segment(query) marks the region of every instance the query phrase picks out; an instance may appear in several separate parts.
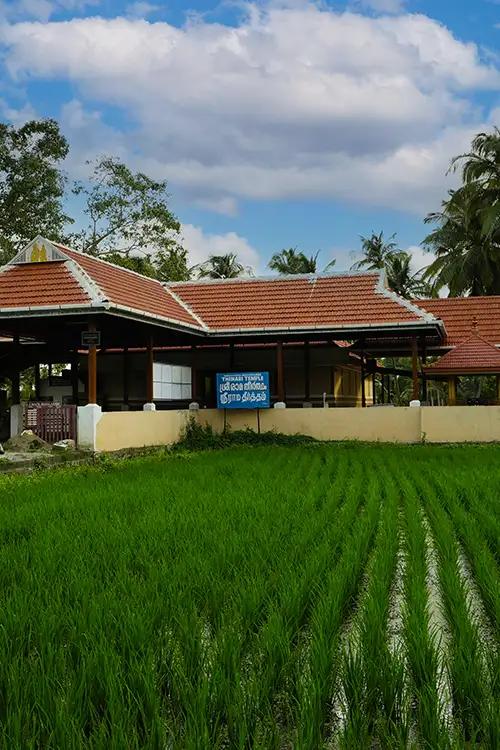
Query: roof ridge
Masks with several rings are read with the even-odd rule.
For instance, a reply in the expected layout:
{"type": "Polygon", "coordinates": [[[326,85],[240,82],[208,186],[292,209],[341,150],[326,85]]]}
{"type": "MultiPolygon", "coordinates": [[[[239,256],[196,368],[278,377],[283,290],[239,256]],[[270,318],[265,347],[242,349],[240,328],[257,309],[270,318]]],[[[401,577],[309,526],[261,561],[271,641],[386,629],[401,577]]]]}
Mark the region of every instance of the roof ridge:
{"type": "Polygon", "coordinates": [[[68,269],[75,280],[79,285],[88,295],[91,300],[92,304],[100,304],[110,302],[100,287],[78,263],[71,258],[68,257],[67,261],[62,261],[68,269]]]}
{"type": "Polygon", "coordinates": [[[184,308],[205,330],[209,331],[210,329],[199,315],[193,310],[189,304],[171,290],[165,282],[162,286],[168,294],[170,294],[174,300],[184,308]]]}
{"type": "Polygon", "coordinates": [[[427,311],[412,303],[412,301],[404,298],[389,288],[386,283],[387,281],[387,275],[385,270],[380,270],[378,283],[375,286],[375,292],[379,293],[395,302],[409,311],[418,316],[427,322],[440,322],[445,330],[444,322],[427,311]]]}
{"type": "Polygon", "coordinates": [[[54,242],[52,243],[63,251],[69,251],[74,253],[91,259],[111,267],[128,273],[138,277],[143,280],[148,280],[157,284],[163,287],[163,283],[159,280],[145,275],[131,269],[109,261],[97,256],[63,245],[60,243],[54,242]]]}
{"type": "Polygon", "coordinates": [[[235,283],[260,282],[307,280],[314,281],[325,278],[361,277],[362,276],[374,276],[378,275],[379,271],[348,271],[344,272],[321,273],[299,274],[281,274],[262,276],[241,276],[233,278],[215,279],[204,278],[192,279],[185,281],[178,281],[164,282],[167,287],[174,287],[193,284],[196,285],[213,285],[235,283]]]}

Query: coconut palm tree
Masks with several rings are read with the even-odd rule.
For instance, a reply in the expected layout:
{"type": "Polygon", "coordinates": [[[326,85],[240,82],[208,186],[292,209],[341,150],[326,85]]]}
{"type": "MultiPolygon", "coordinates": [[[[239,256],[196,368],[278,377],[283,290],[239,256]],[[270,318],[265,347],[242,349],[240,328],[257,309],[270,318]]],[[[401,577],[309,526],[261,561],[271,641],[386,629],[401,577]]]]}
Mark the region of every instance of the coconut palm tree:
{"type": "Polygon", "coordinates": [[[435,293],[432,284],[423,278],[422,271],[412,272],[411,265],[411,255],[404,251],[399,251],[390,255],[386,262],[387,283],[391,290],[403,297],[409,299],[420,297],[432,297],[435,293]]]}
{"type": "Polygon", "coordinates": [[[475,183],[466,184],[456,191],[450,191],[448,200],[444,201],[440,212],[429,214],[426,218],[426,223],[433,223],[438,226],[424,239],[423,246],[435,253],[436,258],[426,269],[424,276],[427,280],[433,279],[436,288],[448,287],[450,296],[500,294],[500,233],[484,232],[484,198],[482,187],[475,183]]]}
{"type": "Polygon", "coordinates": [[[196,267],[199,278],[222,279],[231,279],[241,276],[247,270],[237,259],[236,253],[229,253],[224,255],[211,255],[208,260],[196,267]]]}
{"type": "Polygon", "coordinates": [[[374,232],[368,237],[361,236],[361,242],[363,258],[352,266],[352,270],[360,270],[364,269],[371,270],[381,269],[385,268],[388,258],[393,254],[398,251],[397,244],[395,241],[396,234],[391,235],[388,241],[385,240],[383,230],[378,235],[374,232]]]}
{"type": "MultiPolygon", "coordinates": [[[[296,248],[282,249],[279,253],[275,253],[268,264],[269,268],[283,275],[308,274],[318,273],[317,264],[320,251],[309,257],[296,248]]],[[[327,272],[332,269],[336,261],[332,260],[322,271],[327,272]]]]}

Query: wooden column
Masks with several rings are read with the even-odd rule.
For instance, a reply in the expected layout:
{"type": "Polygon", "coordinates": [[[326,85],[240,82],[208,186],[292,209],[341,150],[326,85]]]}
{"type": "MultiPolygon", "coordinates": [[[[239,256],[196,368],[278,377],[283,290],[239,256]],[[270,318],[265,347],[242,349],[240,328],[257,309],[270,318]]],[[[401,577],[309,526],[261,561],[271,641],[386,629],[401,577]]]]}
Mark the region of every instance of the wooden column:
{"type": "Polygon", "coordinates": [[[191,364],[191,397],[193,401],[197,402],[198,388],[197,366],[198,364],[198,353],[197,348],[194,344],[191,348],[192,355],[191,364]]]}
{"type": "Polygon", "coordinates": [[[310,345],[308,340],[304,344],[304,385],[305,401],[309,401],[310,397],[310,345]]]}
{"type": "Polygon", "coordinates": [[[425,339],[422,343],[422,355],[421,359],[422,367],[422,400],[426,403],[428,396],[428,392],[427,375],[425,370],[426,362],[426,354],[425,339]]]}
{"type": "Polygon", "coordinates": [[[129,405],[130,396],[129,391],[129,363],[130,365],[128,346],[125,346],[123,350],[123,374],[122,372],[123,380],[123,402],[125,406],[129,405]]]}
{"type": "Polygon", "coordinates": [[[412,377],[413,385],[412,396],[413,400],[418,400],[420,395],[420,386],[418,372],[418,347],[417,338],[413,336],[412,341],[412,377]]]}
{"type": "Polygon", "coordinates": [[[372,377],[372,402],[375,406],[376,402],[376,373],[374,370],[372,377]]]}
{"type": "Polygon", "coordinates": [[[456,405],[456,399],[457,383],[456,376],[450,376],[448,379],[448,406],[452,406],[456,405]]]}
{"type": "Polygon", "coordinates": [[[148,341],[147,352],[146,379],[146,399],[147,403],[153,403],[154,395],[154,354],[153,339],[152,335],[148,341]]]}
{"type": "Polygon", "coordinates": [[[283,342],[278,342],[276,350],[276,366],[277,388],[277,397],[278,401],[283,402],[285,401],[285,384],[284,361],[283,342]]]}
{"type": "MultiPolygon", "coordinates": [[[[97,347],[93,345],[89,347],[88,354],[88,397],[87,395],[88,404],[97,404],[97,347]]],[[[89,323],[88,328],[88,332],[96,332],[96,327],[94,323],[89,323]]]]}

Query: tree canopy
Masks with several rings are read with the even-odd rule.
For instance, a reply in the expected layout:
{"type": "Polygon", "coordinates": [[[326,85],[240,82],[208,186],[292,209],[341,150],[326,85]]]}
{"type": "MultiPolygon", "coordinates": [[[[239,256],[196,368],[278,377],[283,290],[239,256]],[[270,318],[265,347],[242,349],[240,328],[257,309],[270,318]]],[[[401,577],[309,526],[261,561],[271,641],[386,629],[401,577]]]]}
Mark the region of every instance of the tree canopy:
{"type": "Polygon", "coordinates": [[[64,213],[63,202],[66,180],[60,166],[69,152],[68,142],[60,132],[57,122],[51,119],[29,121],[19,128],[0,122],[0,264],[5,263],[37,235],[41,234],[59,239],[64,239],[64,227],[72,220],[64,213]]]}
{"type": "Polygon", "coordinates": [[[211,255],[206,262],[196,267],[199,278],[222,279],[230,279],[240,277],[247,269],[237,259],[236,253],[229,253],[224,255],[211,255]]]}
{"type": "Polygon", "coordinates": [[[500,130],[496,127],[492,133],[480,133],[473,140],[470,152],[456,157],[452,163],[452,170],[460,167],[463,183],[458,189],[449,192],[448,198],[442,203],[441,211],[428,214],[425,222],[437,225],[423,241],[424,247],[435,253],[436,258],[426,270],[426,278],[432,279],[438,289],[448,287],[450,296],[500,294],[500,130]]]}
{"type": "MultiPolygon", "coordinates": [[[[313,255],[308,257],[304,252],[300,251],[296,248],[288,248],[274,254],[268,264],[269,268],[283,275],[287,275],[317,273],[318,259],[320,251],[313,255]]],[[[333,260],[325,267],[324,272],[332,269],[335,264],[335,260],[333,260]]]]}

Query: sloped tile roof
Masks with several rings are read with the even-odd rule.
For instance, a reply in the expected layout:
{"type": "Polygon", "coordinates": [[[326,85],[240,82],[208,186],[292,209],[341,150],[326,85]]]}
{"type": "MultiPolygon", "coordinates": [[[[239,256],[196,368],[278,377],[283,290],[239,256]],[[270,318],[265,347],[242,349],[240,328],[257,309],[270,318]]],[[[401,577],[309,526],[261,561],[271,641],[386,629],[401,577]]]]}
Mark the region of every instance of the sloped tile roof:
{"type": "Polygon", "coordinates": [[[379,273],[307,276],[262,279],[242,279],[214,281],[181,282],[169,285],[177,297],[183,300],[206,324],[211,330],[312,328],[317,327],[334,328],[386,325],[399,325],[429,322],[432,318],[382,287],[379,273]]]}
{"type": "Polygon", "coordinates": [[[61,245],[54,243],[65,255],[76,263],[90,278],[109,302],[144,313],[157,316],[199,328],[200,323],[159,281],[145,277],[139,274],[76,251],[61,245]]]}
{"type": "Polygon", "coordinates": [[[493,373],[500,373],[500,351],[493,345],[474,332],[469,338],[459,344],[443,356],[436,362],[426,367],[428,373],[444,374],[493,373]]]}
{"type": "Polygon", "coordinates": [[[500,296],[486,296],[482,297],[464,297],[415,300],[416,304],[443,321],[447,332],[446,345],[454,346],[469,338],[473,324],[477,322],[477,332],[487,341],[494,344],[500,344],[500,296]]]}
{"type": "Polygon", "coordinates": [[[90,304],[91,300],[88,294],[77,281],[63,260],[49,263],[36,263],[6,267],[0,274],[0,309],[25,308],[43,306],[53,306],[90,304]]]}

